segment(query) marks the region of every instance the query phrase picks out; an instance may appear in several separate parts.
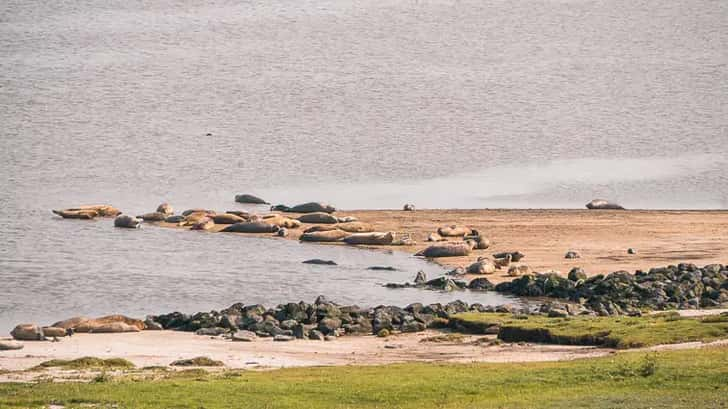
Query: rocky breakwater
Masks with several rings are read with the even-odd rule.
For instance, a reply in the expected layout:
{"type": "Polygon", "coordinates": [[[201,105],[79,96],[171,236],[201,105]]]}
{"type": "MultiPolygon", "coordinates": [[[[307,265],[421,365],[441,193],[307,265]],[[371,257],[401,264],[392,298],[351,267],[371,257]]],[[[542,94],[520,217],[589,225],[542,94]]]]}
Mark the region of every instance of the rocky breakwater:
{"type": "Polygon", "coordinates": [[[271,337],[278,341],[287,341],[295,339],[330,340],[342,335],[385,335],[395,332],[418,332],[430,328],[444,326],[451,315],[471,311],[486,311],[499,309],[505,311],[514,310],[515,306],[485,307],[479,304],[470,305],[461,301],[456,301],[443,305],[438,303],[427,305],[417,303],[402,307],[383,305],[371,308],[361,308],[355,305],[338,305],[321,296],[312,303],[305,302],[281,304],[271,309],[259,304],[249,305],[238,303],[220,311],[202,312],[190,315],[178,312],[148,317],[147,324],[153,323],[165,329],[195,332],[200,335],[226,335],[234,341],[253,341],[259,337],[271,337]]]}
{"type": "Polygon", "coordinates": [[[619,271],[608,274],[588,277],[583,270],[576,268],[571,270],[567,278],[555,273],[537,274],[528,274],[508,282],[501,283],[495,286],[496,291],[520,296],[537,297],[549,297],[567,300],[578,303],[599,315],[618,315],[622,314],[637,315],[643,310],[694,309],[716,307],[728,304],[728,266],[719,264],[710,264],[701,268],[693,264],[684,263],[665,267],[653,268],[646,272],[639,270],[634,274],[624,271],[619,271]]]}

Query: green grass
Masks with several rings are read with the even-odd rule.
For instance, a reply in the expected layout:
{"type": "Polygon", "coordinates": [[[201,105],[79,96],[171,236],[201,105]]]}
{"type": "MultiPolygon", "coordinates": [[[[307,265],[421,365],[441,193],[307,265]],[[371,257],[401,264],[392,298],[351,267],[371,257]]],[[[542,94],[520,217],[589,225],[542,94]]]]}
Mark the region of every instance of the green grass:
{"type": "Polygon", "coordinates": [[[661,352],[657,353],[625,352],[603,358],[565,362],[514,364],[406,364],[382,366],[354,366],[288,369],[263,372],[233,372],[206,375],[192,378],[186,375],[158,380],[113,380],[109,382],[83,383],[0,384],[0,408],[41,408],[52,402],[69,408],[92,407],[145,408],[400,408],[573,408],[719,408],[728,406],[728,347],[712,347],[698,350],[661,352]]]}
{"type": "Polygon", "coordinates": [[[716,316],[701,318],[683,318],[675,314],[664,314],[640,317],[596,317],[580,316],[564,318],[551,318],[539,315],[515,316],[509,314],[487,313],[463,313],[451,318],[451,324],[458,326],[475,333],[484,333],[494,325],[499,325],[498,338],[508,342],[518,342],[522,341],[578,345],[599,345],[617,348],[629,348],[697,341],[709,341],[728,338],[728,316],[716,316]]]}
{"type": "Polygon", "coordinates": [[[52,367],[72,370],[77,369],[125,369],[134,368],[134,364],[127,360],[119,358],[104,359],[93,357],[83,357],[72,360],[64,360],[56,359],[43,362],[34,368],[35,369],[51,368],[52,367]]]}

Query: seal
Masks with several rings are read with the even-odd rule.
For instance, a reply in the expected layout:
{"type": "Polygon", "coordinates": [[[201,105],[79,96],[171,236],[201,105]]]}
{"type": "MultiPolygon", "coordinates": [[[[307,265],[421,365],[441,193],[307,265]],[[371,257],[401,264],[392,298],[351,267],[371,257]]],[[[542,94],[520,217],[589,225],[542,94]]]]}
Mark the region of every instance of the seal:
{"type": "Polygon", "coordinates": [[[339,228],[335,225],[314,225],[304,230],[303,233],[311,233],[315,232],[324,231],[336,230],[339,228]]]}
{"type": "Polygon", "coordinates": [[[215,224],[233,224],[246,221],[246,219],[242,217],[227,213],[223,214],[219,214],[212,216],[212,220],[213,220],[215,224]]]}
{"type": "Polygon", "coordinates": [[[292,228],[298,228],[301,226],[301,222],[295,219],[293,219],[276,214],[272,214],[270,215],[265,215],[262,219],[267,223],[278,225],[279,227],[292,228]]]}
{"type": "Polygon", "coordinates": [[[165,218],[164,221],[168,223],[172,223],[176,224],[183,223],[187,220],[185,216],[177,215],[173,215],[165,218]]]}
{"type": "Polygon", "coordinates": [[[334,224],[338,223],[338,218],[327,213],[323,212],[314,212],[312,213],[305,214],[297,218],[299,221],[304,223],[321,224],[334,224]]]}
{"type": "Polygon", "coordinates": [[[288,234],[288,230],[284,227],[281,227],[276,234],[279,237],[287,237],[289,233],[288,234]]]}
{"type": "Polygon", "coordinates": [[[440,236],[445,237],[451,237],[464,236],[472,233],[472,229],[468,228],[469,227],[452,225],[450,226],[439,227],[437,231],[440,236]]]}
{"type": "Polygon", "coordinates": [[[469,244],[462,242],[454,242],[452,243],[446,243],[430,246],[415,254],[415,256],[422,256],[428,258],[451,257],[465,256],[469,255],[472,249],[469,244]]]}
{"type": "Polygon", "coordinates": [[[206,218],[201,220],[200,220],[193,224],[191,228],[191,230],[208,230],[214,227],[215,223],[211,218],[206,218]]]}
{"type": "Polygon", "coordinates": [[[106,217],[114,217],[122,213],[121,211],[114,207],[110,205],[83,205],[85,206],[80,206],[76,208],[68,209],[73,211],[80,210],[91,210],[95,211],[99,216],[106,217]]]}
{"type": "Polygon", "coordinates": [[[467,274],[475,274],[484,275],[491,274],[495,273],[496,269],[496,265],[492,261],[488,259],[483,258],[468,266],[466,270],[467,274]]]}
{"type": "Polygon", "coordinates": [[[415,207],[414,204],[408,204],[410,203],[403,205],[403,211],[415,211],[415,207]]]}
{"type": "Polygon", "coordinates": [[[513,265],[509,267],[507,274],[512,277],[528,274],[530,272],[530,268],[526,265],[513,265]]]}
{"type": "Polygon", "coordinates": [[[344,238],[344,242],[351,245],[389,245],[393,243],[394,237],[394,232],[388,232],[384,233],[380,232],[373,232],[371,233],[356,233],[344,238]]]}
{"type": "Polygon", "coordinates": [[[311,242],[336,242],[341,241],[350,234],[338,229],[333,229],[335,230],[321,231],[306,233],[302,234],[299,239],[300,241],[311,242]]]}
{"type": "Polygon", "coordinates": [[[141,221],[138,219],[128,215],[118,215],[114,220],[114,226],[122,228],[136,228],[140,227],[141,221]]]}
{"type": "Polygon", "coordinates": [[[338,264],[332,260],[314,259],[309,259],[311,260],[306,260],[301,263],[305,264],[324,265],[328,265],[335,266],[338,264]]]}
{"type": "Polygon", "coordinates": [[[136,217],[143,220],[143,221],[150,222],[157,222],[164,221],[166,217],[166,215],[162,213],[158,212],[151,212],[153,213],[149,213],[139,216],[136,217]]]}
{"type": "Polygon", "coordinates": [[[226,211],[227,214],[231,214],[247,219],[250,217],[250,213],[245,211],[239,210],[232,210],[230,211],[226,211]]]}
{"type": "Polygon", "coordinates": [[[52,210],[53,213],[62,217],[66,219],[78,219],[89,220],[94,218],[98,216],[97,212],[93,210],[68,209],[67,209],[63,210],[52,210]]]}
{"type": "Polygon", "coordinates": [[[514,251],[516,252],[503,252],[492,254],[493,259],[500,259],[505,258],[509,253],[511,256],[511,261],[514,262],[518,262],[523,258],[526,256],[518,251],[514,251]]]}
{"type": "Polygon", "coordinates": [[[356,222],[341,223],[336,226],[340,229],[347,232],[354,233],[367,233],[374,232],[373,226],[365,223],[354,221],[356,222]]]}
{"type": "Polygon", "coordinates": [[[195,208],[193,209],[189,209],[182,212],[182,216],[187,216],[193,213],[204,213],[209,215],[213,215],[217,213],[216,212],[212,210],[205,209],[199,208],[195,208]]]}
{"type": "Polygon", "coordinates": [[[256,204],[269,204],[268,202],[256,196],[249,194],[239,194],[235,196],[235,200],[237,203],[256,204]]]}
{"type": "Polygon", "coordinates": [[[165,202],[161,204],[157,207],[156,212],[161,213],[167,216],[172,214],[175,212],[170,204],[165,202]]]}
{"type": "Polygon", "coordinates": [[[504,267],[508,267],[510,263],[512,260],[512,256],[509,252],[504,258],[498,258],[494,260],[495,268],[500,269],[504,267]]]}
{"type": "Polygon", "coordinates": [[[318,202],[309,202],[294,206],[282,211],[297,213],[312,213],[319,212],[328,213],[332,213],[336,211],[334,207],[327,204],[322,203],[318,202]]]}
{"type": "Polygon", "coordinates": [[[585,205],[587,209],[594,210],[625,210],[624,207],[616,203],[603,199],[594,199],[585,205]]]}
{"type": "Polygon", "coordinates": [[[279,226],[274,224],[270,224],[265,222],[242,222],[229,225],[220,231],[222,232],[245,233],[274,233],[279,230],[279,226]]]}

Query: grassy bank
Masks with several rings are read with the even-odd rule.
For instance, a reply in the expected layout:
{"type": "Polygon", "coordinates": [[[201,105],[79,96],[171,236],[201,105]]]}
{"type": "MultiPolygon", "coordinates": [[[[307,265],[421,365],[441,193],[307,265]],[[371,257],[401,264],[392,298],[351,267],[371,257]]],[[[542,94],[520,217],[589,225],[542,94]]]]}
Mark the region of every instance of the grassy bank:
{"type": "Polygon", "coordinates": [[[266,372],[229,372],[222,375],[211,375],[192,372],[161,380],[113,380],[99,383],[0,384],[0,408],[43,407],[53,401],[69,408],[108,407],[113,404],[121,408],[444,408],[559,408],[568,407],[591,408],[671,408],[675,407],[712,408],[728,406],[728,347],[715,347],[698,350],[651,353],[622,353],[608,358],[552,363],[456,365],[416,364],[363,367],[336,367],[289,369],[266,372]]]}
{"type": "Polygon", "coordinates": [[[697,341],[709,341],[728,338],[728,316],[711,316],[703,318],[689,318],[667,313],[653,316],[637,317],[595,317],[581,316],[562,318],[555,318],[533,315],[518,317],[508,314],[486,313],[462,313],[451,319],[451,324],[467,331],[477,333],[497,333],[499,338],[507,342],[517,342],[521,341],[575,345],[599,345],[618,348],[629,348],[697,341]]]}

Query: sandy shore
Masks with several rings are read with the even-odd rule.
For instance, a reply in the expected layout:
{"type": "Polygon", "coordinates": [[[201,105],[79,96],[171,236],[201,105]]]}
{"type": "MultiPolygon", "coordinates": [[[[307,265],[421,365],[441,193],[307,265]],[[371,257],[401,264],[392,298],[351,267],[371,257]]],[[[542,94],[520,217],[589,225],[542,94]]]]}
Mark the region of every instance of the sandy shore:
{"type": "MultiPolygon", "coordinates": [[[[503,251],[520,251],[527,256],[521,261],[536,271],[558,270],[565,273],[575,266],[583,267],[590,275],[607,273],[619,270],[631,271],[685,262],[701,265],[713,263],[728,263],[728,211],[647,211],[530,210],[419,210],[412,212],[393,210],[339,211],[336,216],[356,216],[360,221],[372,224],[377,231],[391,231],[410,235],[418,244],[414,246],[379,246],[383,248],[414,253],[430,245],[425,240],[428,235],[442,226],[454,224],[463,225],[476,229],[490,239],[492,244],[488,250],[476,250],[469,257],[440,258],[435,261],[447,266],[466,266],[481,256],[503,251]],[[565,259],[564,254],[572,249],[580,253],[580,259],[565,259]],[[627,248],[635,248],[638,254],[627,254],[627,248]]],[[[490,275],[489,279],[494,282],[510,280],[504,272],[490,275]]],[[[310,224],[304,224],[304,228],[292,229],[288,239],[297,240],[301,233],[310,224]]],[[[226,226],[220,225],[210,231],[218,231],[226,226]]],[[[294,218],[298,214],[283,214],[294,218]]],[[[162,223],[166,228],[173,226],[162,223]]]]}

